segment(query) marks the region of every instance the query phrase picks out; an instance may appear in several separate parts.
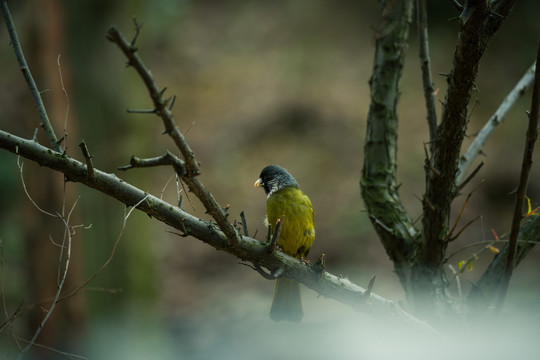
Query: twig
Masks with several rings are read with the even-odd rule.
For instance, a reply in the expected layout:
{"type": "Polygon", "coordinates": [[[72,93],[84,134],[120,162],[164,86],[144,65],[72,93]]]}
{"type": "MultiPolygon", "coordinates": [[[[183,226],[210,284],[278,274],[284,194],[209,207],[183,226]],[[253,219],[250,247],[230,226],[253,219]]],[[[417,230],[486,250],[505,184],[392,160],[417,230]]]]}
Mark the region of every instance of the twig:
{"type": "MultiPolygon", "coordinates": [[[[66,140],[67,136],[68,136],[67,131],[67,124],[69,115],[70,105],[70,99],[64,84],[61,66],[60,61],[60,53],[57,58],[57,62],[59,75],[60,82],[62,90],[66,98],[67,105],[66,106],[66,110],[64,118],[64,124],[63,135],[61,139],[59,140],[66,140]]],[[[67,148],[67,144],[65,144],[64,148],[64,152],[67,148]]]]}
{"type": "Polygon", "coordinates": [[[160,195],[160,199],[163,200],[163,196],[166,190],[166,189],[173,178],[178,177],[178,175],[176,174],[174,174],[170,176],[161,190],[160,195]]]}
{"type": "Polygon", "coordinates": [[[280,218],[282,219],[278,219],[275,225],[274,230],[272,233],[271,240],[268,248],[269,252],[273,252],[276,248],[278,245],[279,240],[283,223],[284,219],[285,218],[280,218]]]}
{"type": "Polygon", "coordinates": [[[20,352],[17,358],[18,360],[22,359],[25,354],[32,346],[34,344],[45,325],[52,314],[57,304],[64,286],[67,276],[69,268],[71,256],[71,250],[72,240],[71,233],[69,230],[69,225],[65,218],[58,214],[67,229],[67,243],[68,241],[66,259],[64,267],[64,271],[60,282],[58,285],[56,294],[54,299],[44,318],[38,327],[32,338],[28,343],[26,347],[20,352]]]}
{"type": "MultiPolygon", "coordinates": [[[[84,359],[88,359],[89,358],[83,356],[59,350],[39,343],[38,343],[33,342],[33,347],[35,347],[43,349],[54,353],[57,354],[65,356],[68,358],[84,359]]],[[[23,342],[28,344],[30,340],[27,340],[21,337],[17,336],[15,336],[15,340],[23,342]]]]}
{"type": "Polygon", "coordinates": [[[427,114],[427,120],[429,129],[430,143],[432,145],[436,135],[437,122],[437,118],[435,106],[433,81],[430,63],[428,35],[426,0],[416,0],[417,20],[419,47],[419,55],[421,64],[422,78],[427,114]]]}
{"type": "Polygon", "coordinates": [[[482,215],[479,215],[465,224],[458,232],[456,235],[449,239],[447,240],[450,242],[454,241],[455,240],[471,225],[477,221],[482,218],[482,215]]]}
{"type": "MultiPolygon", "coordinates": [[[[124,38],[117,28],[111,27],[107,33],[107,39],[116,44],[128,59],[129,63],[137,72],[143,81],[147,88],[154,105],[154,110],[161,118],[164,124],[166,133],[172,138],[185,160],[189,176],[195,176],[199,175],[200,171],[193,152],[189,146],[173,120],[173,115],[168,109],[162,97],[164,89],[160,89],[157,85],[152,75],[138,54],[137,49],[124,38]]],[[[136,27],[136,32],[140,31],[140,27],[136,27]]]]}
{"type": "Polygon", "coordinates": [[[467,196],[455,222],[453,226],[450,230],[445,238],[445,242],[446,241],[451,238],[453,233],[462,217],[466,208],[471,197],[473,192],[471,191],[467,196]]]}
{"type": "Polygon", "coordinates": [[[268,280],[275,280],[275,278],[272,274],[265,271],[261,266],[256,264],[252,265],[244,262],[239,262],[240,265],[243,265],[248,267],[256,271],[264,278],[268,280]]]}
{"type": "Polygon", "coordinates": [[[445,236],[444,240],[449,242],[453,241],[458,238],[461,233],[470,225],[474,222],[478,220],[481,216],[476,217],[476,218],[469,222],[454,236],[453,235],[454,231],[459,223],[461,219],[473,193],[482,185],[483,185],[483,181],[481,184],[470,191],[466,198],[458,216],[453,226],[446,236],[445,236]]]}
{"type": "Polygon", "coordinates": [[[86,161],[87,167],[87,172],[89,177],[93,177],[95,176],[94,172],[94,168],[92,160],[92,154],[91,156],[84,140],[79,143],[79,146],[81,150],[86,161]]]}
{"type": "Polygon", "coordinates": [[[0,332],[2,332],[5,327],[9,325],[11,332],[11,334],[20,350],[22,348],[21,347],[17,340],[16,336],[12,328],[12,325],[14,321],[18,318],[22,308],[23,308],[24,300],[21,300],[19,304],[11,316],[8,315],[5,303],[5,298],[4,301],[4,307],[6,312],[6,316],[7,318],[4,322],[0,324],[0,332]]]}
{"type": "Polygon", "coordinates": [[[134,168],[141,168],[161,166],[172,166],[176,173],[180,177],[186,173],[185,165],[184,161],[180,159],[173,154],[167,151],[164,155],[158,157],[148,158],[141,158],[134,156],[131,157],[129,165],[118,167],[118,170],[125,171],[134,168]]]}
{"type": "Polygon", "coordinates": [[[5,326],[9,326],[10,333],[20,350],[21,346],[17,340],[13,327],[13,322],[16,318],[22,306],[23,303],[22,300],[18,307],[11,316],[9,315],[6,301],[5,290],[5,282],[4,259],[4,252],[3,241],[0,237],[0,275],[1,289],[2,303],[6,319],[4,323],[0,324],[0,331],[2,331],[5,326]]]}
{"type": "Polygon", "coordinates": [[[458,187],[458,191],[461,191],[476,175],[485,164],[485,161],[482,160],[481,162],[473,171],[458,187]]]}
{"type": "Polygon", "coordinates": [[[457,184],[461,183],[471,165],[474,160],[480,153],[485,144],[497,127],[502,123],[508,112],[520,97],[524,95],[533,83],[536,65],[536,60],[529,68],[515,86],[501,103],[495,112],[486,123],[477,135],[465,153],[460,159],[458,173],[456,179],[457,184]]]}
{"type": "MultiPolygon", "coordinates": [[[[163,94],[167,88],[160,89],[157,85],[152,75],[138,54],[136,49],[133,44],[129,44],[119,31],[115,27],[111,27],[107,33],[107,39],[116,44],[128,59],[129,64],[135,69],[145,84],[153,102],[156,113],[161,118],[165,128],[164,133],[168,134],[173,140],[183,157],[185,172],[179,173],[176,167],[177,173],[203,204],[208,212],[213,218],[224,233],[231,244],[237,246],[242,239],[233,225],[228,220],[226,215],[213,196],[203,184],[197,176],[200,174],[199,165],[192,150],[187,143],[184,136],[180,131],[174,121],[172,111],[167,106],[171,99],[174,103],[174,98],[167,100],[163,100],[163,94]]],[[[137,33],[140,29],[136,22],[137,33]]]]}
{"type": "MultiPolygon", "coordinates": [[[[509,239],[509,244],[500,291],[497,301],[496,308],[497,314],[501,311],[507,293],[515,262],[520,225],[523,217],[522,212],[532,164],[532,157],[535,144],[538,134],[538,126],[540,111],[540,70],[536,67],[533,89],[531,108],[528,127],[526,134],[526,139],[518,188],[516,196],[516,200],[509,239]]],[[[540,63],[540,45],[538,49],[536,64],[540,63]]]]}
{"type": "Polygon", "coordinates": [[[127,109],[127,113],[142,114],[155,114],[157,113],[156,109],[127,109]]]}
{"type": "Polygon", "coordinates": [[[463,273],[464,271],[472,261],[476,260],[483,252],[490,248],[490,247],[494,241],[492,241],[485,246],[477,252],[472,254],[463,264],[457,271],[452,278],[449,279],[449,283],[450,283],[457,277],[459,273],[463,273]]]}
{"type": "MultiPolygon", "coordinates": [[[[493,239],[495,240],[490,240],[474,242],[466,245],[456,250],[452,253],[446,257],[445,262],[446,262],[451,258],[460,252],[472,247],[481,246],[486,245],[491,246],[496,243],[500,243],[504,244],[508,243],[508,240],[501,240],[493,239]]],[[[540,242],[525,240],[518,240],[519,243],[527,243],[536,245],[540,245],[540,242]]]]}
{"type": "MultiPolygon", "coordinates": [[[[66,300],[76,295],[98,276],[102,272],[106,269],[113,259],[117,248],[126,226],[127,220],[131,214],[138,206],[148,199],[148,195],[143,198],[126,213],[124,215],[122,226],[119,234],[114,244],[110,254],[108,258],[96,272],[80,285],[59,299],[57,299],[57,302],[66,300]]],[[[128,208],[126,207],[124,211],[128,208]]]]}
{"type": "Polygon", "coordinates": [[[450,2],[458,11],[462,11],[463,10],[463,6],[460,4],[458,0],[450,0],[450,2]]]}
{"type": "MultiPolygon", "coordinates": [[[[61,280],[61,265],[64,254],[65,244],[66,239],[68,239],[68,236],[73,236],[75,235],[75,231],[72,226],[67,227],[67,225],[64,229],[63,242],[60,247],[59,262],[57,280],[59,284],[61,280]]],[[[78,198],[77,200],[75,200],[67,216],[67,218],[66,222],[69,223],[74,210],[75,209],[78,202],[78,198]]],[[[65,208],[63,208],[62,213],[62,218],[65,218],[65,208]]],[[[64,199],[65,197],[65,191],[64,193],[64,199]]]]}
{"type": "Polygon", "coordinates": [[[137,39],[143,26],[143,24],[139,24],[137,21],[135,15],[133,18],[134,25],[136,32],[133,39],[132,40],[130,46],[133,47],[134,47],[137,39]]]}
{"type": "Polygon", "coordinates": [[[458,292],[458,298],[461,299],[462,297],[462,293],[461,284],[459,276],[459,274],[451,264],[448,264],[448,268],[451,270],[454,275],[453,279],[454,278],[456,279],[456,283],[458,292]]]}
{"type": "Polygon", "coordinates": [[[40,120],[40,124],[47,136],[52,149],[61,153],[62,149],[60,145],[50,122],[39,91],[28,66],[21,47],[18,37],[6,0],[1,1],[1,8],[11,42],[21,70],[32,95],[40,120]]]}
{"type": "Polygon", "coordinates": [[[240,217],[241,219],[243,232],[244,236],[249,236],[247,225],[247,223],[244,211],[241,211],[240,213],[240,217]]]}
{"type": "Polygon", "coordinates": [[[56,215],[51,213],[44,210],[37,205],[37,204],[30,195],[26,186],[25,179],[24,181],[23,169],[24,163],[20,161],[20,157],[18,157],[17,160],[17,165],[19,168],[20,175],[22,186],[23,184],[23,189],[25,193],[28,198],[36,208],[37,209],[41,212],[47,215],[55,218],[59,216],[56,215]]]}

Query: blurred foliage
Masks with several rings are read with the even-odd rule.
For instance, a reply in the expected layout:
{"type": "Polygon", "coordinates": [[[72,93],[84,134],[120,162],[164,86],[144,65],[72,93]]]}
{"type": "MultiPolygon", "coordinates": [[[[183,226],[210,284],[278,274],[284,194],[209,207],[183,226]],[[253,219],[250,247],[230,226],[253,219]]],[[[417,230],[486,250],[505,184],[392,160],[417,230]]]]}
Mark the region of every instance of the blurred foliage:
{"type": "MultiPolygon", "coordinates": [[[[70,101],[67,144],[69,154],[81,160],[77,145],[84,138],[94,156],[94,166],[119,176],[145,190],[176,204],[176,185],[170,169],[146,169],[120,173],[115,168],[127,164],[131,155],[150,157],[175,148],[154,115],[126,114],[126,109],[146,109],[152,104],[142,83],[120,53],[104,36],[108,26],[115,23],[128,39],[134,35],[132,15],[144,26],[137,42],[140,54],[168,96],[177,95],[174,110],[177,122],[202,164],[201,178],[222,205],[230,204],[233,220],[244,209],[251,234],[264,239],[264,194],[251,188],[261,169],[272,162],[290,169],[313,202],[316,214],[317,238],[311,252],[312,259],[326,252],[329,271],[345,274],[364,286],[375,273],[377,277],[375,292],[398,300],[403,296],[390,264],[362,209],[359,187],[365,120],[370,99],[368,84],[373,59],[374,27],[379,19],[377,2],[329,1],[162,0],[156,1],[55,1],[62,28],[59,48],[47,49],[54,65],[44,69],[40,38],[56,19],[40,15],[44,0],[10,4],[24,49],[32,53],[28,63],[38,76],[39,87],[59,93],[56,57],[60,53],[70,101]]],[[[88,329],[103,329],[113,322],[118,329],[146,327],[156,335],[158,345],[168,337],[182,338],[203,321],[219,318],[226,324],[228,311],[261,323],[271,302],[272,285],[231,257],[192,239],[180,238],[166,231],[170,229],[135,211],[129,219],[112,262],[90,285],[90,290],[70,301],[88,300],[88,329]],[[216,314],[210,310],[217,302],[224,313],[216,314]],[[122,288],[122,292],[109,293],[102,290],[122,288]]],[[[454,245],[456,249],[469,242],[489,239],[492,228],[503,234],[509,226],[513,198],[507,195],[516,186],[530,95],[525,97],[512,111],[485,151],[487,163],[472,188],[485,178],[487,183],[476,191],[462,223],[482,214],[482,221],[470,227],[454,245]]],[[[475,97],[479,102],[471,116],[469,134],[472,138],[533,60],[540,31],[537,0],[520,1],[482,60],[475,97]]],[[[402,86],[399,173],[402,199],[414,218],[420,214],[423,189],[423,143],[428,139],[414,28],[402,86]]],[[[24,218],[40,216],[37,210],[22,214],[18,204],[28,202],[22,190],[14,155],[0,153],[0,195],[4,206],[0,208],[0,233],[6,254],[4,271],[10,310],[15,308],[30,280],[22,278],[17,269],[23,268],[24,218]]],[[[69,183],[78,197],[79,222],[91,229],[79,229],[75,246],[82,250],[85,279],[98,270],[109,256],[122,227],[123,206],[90,189],[69,183]]],[[[0,126],[21,136],[31,137],[37,118],[2,25],[0,59],[0,126]]],[[[434,74],[449,72],[458,27],[455,10],[449,2],[430,3],[430,39],[434,74]]],[[[538,278],[524,272],[515,274],[516,300],[538,301],[538,278]]],[[[180,187],[183,209],[205,218],[203,207],[180,187]]],[[[305,298],[307,324],[316,320],[320,302],[311,292],[305,298]]],[[[532,180],[528,195],[536,205],[540,200],[540,187],[532,180]]],[[[438,101],[444,99],[445,77],[435,77],[438,101]]],[[[522,267],[529,272],[538,271],[536,251],[522,267]]],[[[53,116],[64,119],[66,101],[53,116]]],[[[203,339],[181,346],[203,346],[203,339]]],[[[536,166],[531,179],[539,178],[540,171],[536,166]]],[[[54,94],[44,93],[48,105],[54,94]]],[[[98,335],[97,344],[108,341],[98,335]]],[[[35,186],[32,192],[48,191],[35,186]]]]}

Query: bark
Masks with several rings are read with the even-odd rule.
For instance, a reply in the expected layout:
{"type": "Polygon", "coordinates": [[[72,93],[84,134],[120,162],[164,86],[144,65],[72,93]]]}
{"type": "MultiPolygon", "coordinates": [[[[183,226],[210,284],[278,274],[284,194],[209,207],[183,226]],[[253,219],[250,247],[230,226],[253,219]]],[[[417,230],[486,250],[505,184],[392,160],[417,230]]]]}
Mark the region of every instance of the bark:
{"type": "Polygon", "coordinates": [[[383,12],[377,34],[373,74],[370,80],[371,102],[367,122],[367,127],[364,151],[364,163],[361,184],[362,196],[368,209],[369,217],[387,253],[394,264],[395,270],[406,291],[410,285],[410,267],[418,245],[419,233],[408,216],[399,197],[396,177],[397,163],[397,147],[398,125],[397,107],[400,93],[399,85],[406,53],[409,28],[412,17],[413,0],[388,2],[383,12]]]}
{"type": "Polygon", "coordinates": [[[447,78],[448,85],[442,112],[441,121],[431,148],[432,152],[430,157],[426,162],[426,191],[423,201],[423,228],[422,243],[412,269],[412,280],[415,305],[418,311],[433,313],[445,310],[452,312],[452,300],[448,293],[448,283],[444,269],[444,261],[449,238],[449,220],[452,201],[456,197],[460,184],[456,183],[461,148],[467,127],[468,115],[468,106],[472,93],[475,88],[474,82],[478,72],[479,62],[489,42],[512,7],[512,1],[492,3],[482,0],[466,1],[466,3],[459,17],[461,24],[453,60],[453,66],[447,78]],[[494,9],[500,10],[498,14],[493,13],[494,9]]]}

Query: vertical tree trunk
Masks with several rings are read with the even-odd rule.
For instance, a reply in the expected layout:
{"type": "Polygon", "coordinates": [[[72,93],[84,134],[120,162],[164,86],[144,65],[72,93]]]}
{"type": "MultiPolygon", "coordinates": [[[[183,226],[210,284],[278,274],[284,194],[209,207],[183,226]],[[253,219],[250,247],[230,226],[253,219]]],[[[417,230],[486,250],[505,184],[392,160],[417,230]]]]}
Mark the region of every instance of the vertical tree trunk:
{"type": "Polygon", "coordinates": [[[400,93],[399,85],[407,49],[407,42],[413,10],[413,0],[389,1],[385,6],[375,34],[376,44],[373,73],[370,80],[371,102],[368,115],[364,154],[364,164],[361,183],[362,196],[368,209],[369,217],[387,253],[393,262],[396,272],[408,296],[410,288],[410,268],[418,247],[420,234],[407,214],[399,197],[396,177],[397,163],[397,147],[398,125],[397,107],[400,93]]]}

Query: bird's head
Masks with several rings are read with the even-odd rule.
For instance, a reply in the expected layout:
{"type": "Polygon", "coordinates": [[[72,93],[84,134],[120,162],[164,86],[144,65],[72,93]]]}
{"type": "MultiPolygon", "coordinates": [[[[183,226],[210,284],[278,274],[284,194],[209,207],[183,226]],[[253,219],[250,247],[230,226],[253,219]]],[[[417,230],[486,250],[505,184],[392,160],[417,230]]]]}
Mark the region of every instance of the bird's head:
{"type": "Polygon", "coordinates": [[[292,187],[299,188],[299,184],[291,174],[287,170],[282,167],[275,165],[271,165],[264,168],[261,172],[259,177],[255,183],[253,187],[262,187],[267,195],[270,196],[276,192],[284,188],[288,187],[292,187]]]}

